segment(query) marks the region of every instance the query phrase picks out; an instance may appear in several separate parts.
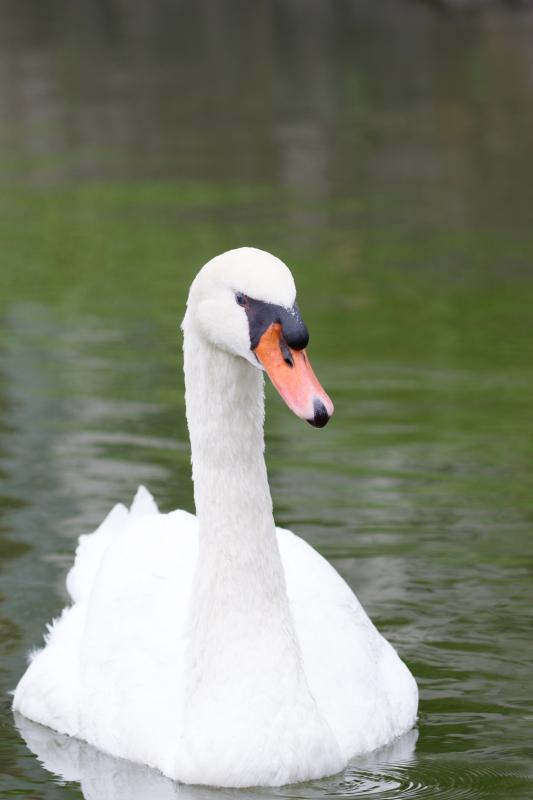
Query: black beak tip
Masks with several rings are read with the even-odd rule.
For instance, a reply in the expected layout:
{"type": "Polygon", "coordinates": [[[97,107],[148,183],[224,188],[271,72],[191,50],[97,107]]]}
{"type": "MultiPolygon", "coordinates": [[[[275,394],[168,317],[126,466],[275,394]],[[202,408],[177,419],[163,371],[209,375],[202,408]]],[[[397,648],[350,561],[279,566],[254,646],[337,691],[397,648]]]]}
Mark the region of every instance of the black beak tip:
{"type": "Polygon", "coordinates": [[[314,413],[314,417],[307,420],[311,425],[315,427],[320,428],[324,427],[328,422],[330,418],[325,406],[320,399],[316,398],[313,403],[314,413]]]}

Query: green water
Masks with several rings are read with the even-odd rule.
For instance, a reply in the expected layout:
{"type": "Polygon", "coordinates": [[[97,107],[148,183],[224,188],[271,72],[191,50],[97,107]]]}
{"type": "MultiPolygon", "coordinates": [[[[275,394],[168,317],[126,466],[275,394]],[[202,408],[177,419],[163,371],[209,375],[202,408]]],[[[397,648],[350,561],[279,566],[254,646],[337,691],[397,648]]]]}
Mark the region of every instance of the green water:
{"type": "Polygon", "coordinates": [[[163,509],[193,508],[178,329],[189,283],[206,259],[230,247],[252,243],[284,258],[295,274],[315,368],[337,406],[329,427],[317,432],[297,421],[269,389],[266,430],[267,458],[278,523],[301,534],[331,560],[415,673],[421,692],[419,729],[389,750],[355,761],[343,775],[291,789],[237,793],[237,797],[526,798],[533,796],[533,413],[533,15],[487,3],[478,14],[443,13],[429,5],[388,0],[176,4],[4,1],[0,6],[0,575],[0,796],[121,800],[231,797],[234,793],[178,788],[153,773],[112,760],[41,730],[22,730],[38,754],[34,756],[13,724],[8,695],[24,668],[26,654],[65,601],[64,581],[79,533],[93,529],[114,502],[130,499],[140,481],[149,485],[163,509]]]}

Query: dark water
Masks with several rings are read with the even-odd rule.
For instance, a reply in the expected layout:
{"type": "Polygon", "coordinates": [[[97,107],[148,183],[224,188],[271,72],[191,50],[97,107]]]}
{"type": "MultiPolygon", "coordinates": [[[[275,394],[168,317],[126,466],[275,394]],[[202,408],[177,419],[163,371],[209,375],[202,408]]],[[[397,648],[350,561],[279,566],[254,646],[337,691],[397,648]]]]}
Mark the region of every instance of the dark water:
{"type": "Polygon", "coordinates": [[[0,692],[1,797],[118,800],[233,797],[526,798],[533,796],[533,418],[533,16],[524,9],[481,3],[479,13],[447,13],[428,4],[387,0],[179,3],[2,0],[0,4],[0,692]],[[24,668],[25,654],[65,602],[64,580],[79,533],[92,529],[115,501],[130,498],[141,480],[151,488],[163,509],[192,506],[178,331],[188,284],[202,263],[221,250],[252,243],[284,257],[296,276],[316,370],[336,402],[336,417],[325,431],[314,431],[293,418],[272,391],[268,393],[267,456],[278,521],[304,536],[334,563],[411,667],[422,691],[418,730],[383,752],[358,760],[341,776],[290,789],[233,793],[187,789],[21,722],[32,755],[14,726],[7,695],[24,668]]]}

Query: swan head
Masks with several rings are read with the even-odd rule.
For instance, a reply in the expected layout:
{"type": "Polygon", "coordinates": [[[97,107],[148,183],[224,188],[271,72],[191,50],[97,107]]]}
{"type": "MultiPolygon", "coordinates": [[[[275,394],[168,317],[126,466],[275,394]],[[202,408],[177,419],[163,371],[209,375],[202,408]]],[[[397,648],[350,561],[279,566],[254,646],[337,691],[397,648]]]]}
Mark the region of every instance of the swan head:
{"type": "Polygon", "coordinates": [[[333,404],[314,374],[305,349],[309,340],[309,335],[296,302],[296,289],[291,272],[279,258],[257,248],[243,247],[216,256],[201,269],[191,286],[183,326],[184,331],[191,327],[212,345],[247,361],[254,367],[265,371],[288,406],[295,414],[316,427],[324,427],[333,413],[333,404]]]}

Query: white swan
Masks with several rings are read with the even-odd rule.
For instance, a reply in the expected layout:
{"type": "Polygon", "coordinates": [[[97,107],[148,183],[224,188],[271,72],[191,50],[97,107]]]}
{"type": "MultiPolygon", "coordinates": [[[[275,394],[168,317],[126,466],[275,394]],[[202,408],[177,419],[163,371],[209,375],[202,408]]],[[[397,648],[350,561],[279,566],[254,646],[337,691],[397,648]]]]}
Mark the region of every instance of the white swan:
{"type": "Polygon", "coordinates": [[[27,718],[88,742],[106,753],[151,766],[180,782],[234,787],[280,785],[340,772],[352,756],[386,744],[415,724],[418,687],[405,665],[372,624],[349,587],[322,557],[293,533],[275,528],[263,452],[263,366],[289,406],[301,417],[319,426],[326,423],[334,408],[312,372],[304,350],[308,337],[295,302],[295,286],[289,269],[274,256],[248,247],[220,255],[205,265],[192,284],[183,326],[187,419],[190,433],[197,518],[183,510],[161,515],[147,490],[140,488],[130,510],[118,504],[94,534],[81,537],[67,586],[73,602],[49,628],[45,647],[33,657],[14,694],[14,708],[27,718]]]}

